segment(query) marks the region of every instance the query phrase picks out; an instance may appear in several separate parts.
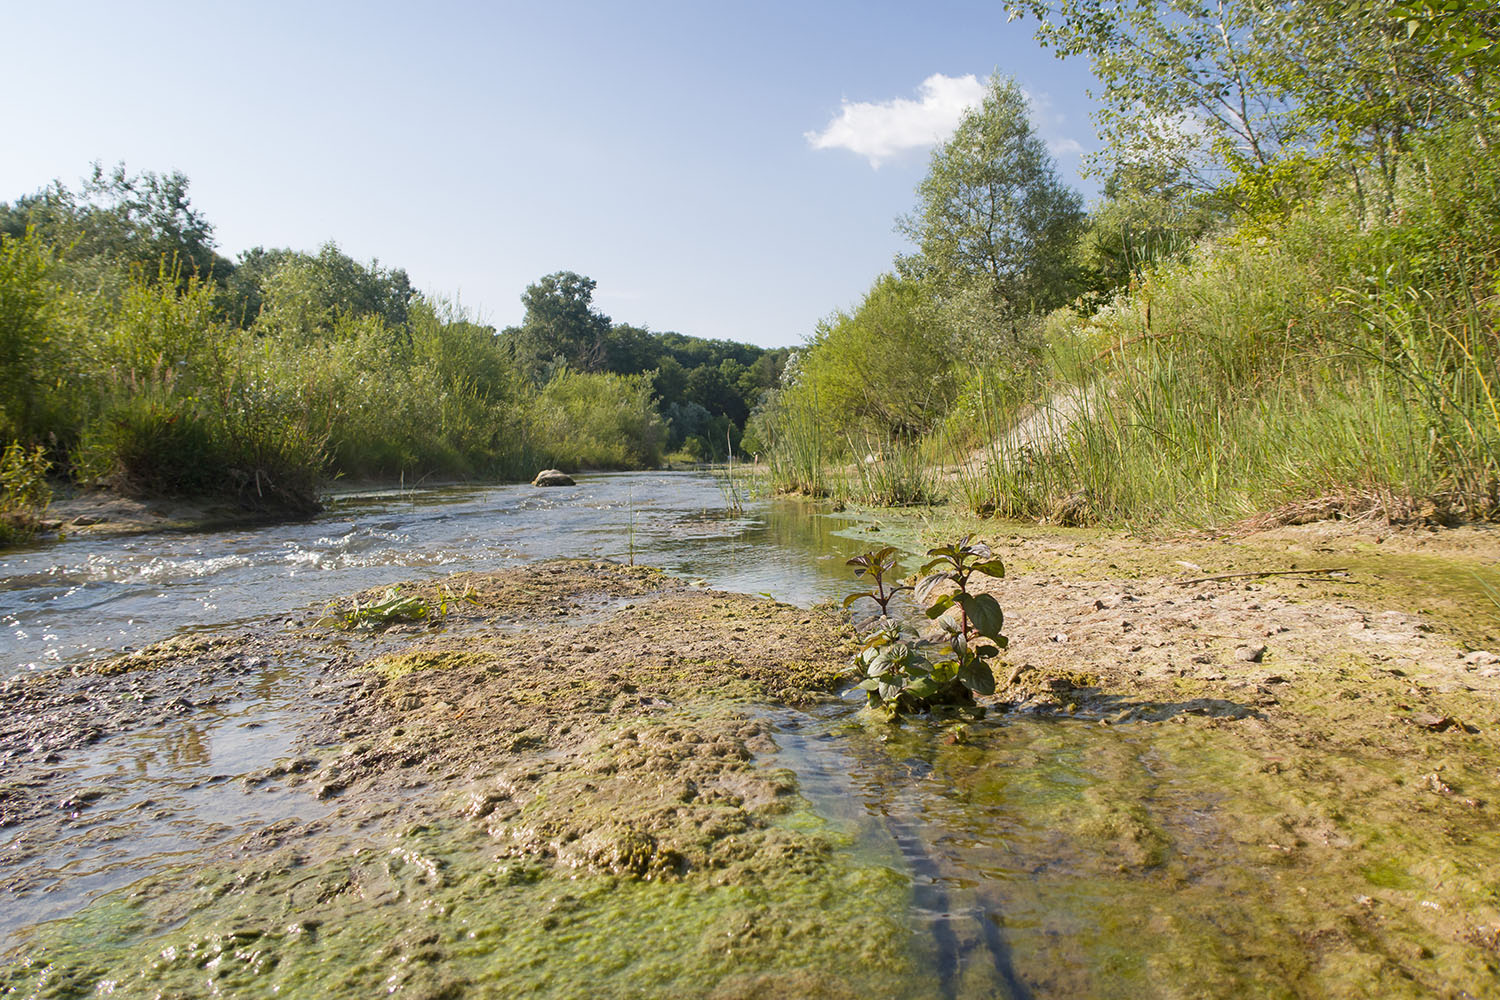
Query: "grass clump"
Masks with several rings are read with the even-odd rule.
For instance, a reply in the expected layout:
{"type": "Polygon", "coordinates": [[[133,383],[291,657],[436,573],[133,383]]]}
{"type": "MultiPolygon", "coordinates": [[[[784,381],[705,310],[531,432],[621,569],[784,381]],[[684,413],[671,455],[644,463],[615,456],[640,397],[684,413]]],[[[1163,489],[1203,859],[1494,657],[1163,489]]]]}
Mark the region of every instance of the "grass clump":
{"type": "Polygon", "coordinates": [[[348,608],[330,607],[315,623],[321,626],[332,627],[347,631],[357,629],[382,629],[401,623],[422,621],[446,616],[451,608],[461,602],[478,605],[477,597],[471,587],[455,595],[446,585],[441,587],[435,601],[417,594],[402,594],[400,585],[387,588],[379,597],[362,602],[355,596],[348,608]]]}

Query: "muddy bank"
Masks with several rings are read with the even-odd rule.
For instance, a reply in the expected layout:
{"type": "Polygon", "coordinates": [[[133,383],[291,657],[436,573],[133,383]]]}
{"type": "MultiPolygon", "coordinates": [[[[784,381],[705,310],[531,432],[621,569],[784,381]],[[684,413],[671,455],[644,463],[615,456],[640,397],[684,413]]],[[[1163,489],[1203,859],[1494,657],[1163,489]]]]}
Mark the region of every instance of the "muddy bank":
{"type": "Polygon", "coordinates": [[[1500,684],[1493,619],[1474,586],[1428,584],[1495,564],[1489,535],[1339,535],[1311,527],[1241,539],[1140,540],[1078,531],[991,533],[1012,571],[996,585],[1012,647],[985,719],[915,719],[894,730],[839,701],[851,634],[839,615],[696,589],[647,569],[570,561],[415,585],[407,592],[450,601],[448,615],[378,630],[337,631],[310,608],[278,623],[214,636],[183,636],[125,657],[4,685],[1,887],[13,912],[64,892],[70,877],[125,848],[141,828],[184,820],[175,802],[135,793],[76,763],[120,741],[225,712],[273,675],[297,707],[277,750],[238,770],[179,754],[184,800],[232,804],[239,821],[180,826],[193,851],[36,928],[14,922],[0,985],[22,996],[263,994],[599,997],[1488,996],[1500,980],[1500,846],[1492,837],[1500,795],[1500,684]]]}
{"type": "Polygon", "coordinates": [[[37,860],[89,828],[105,838],[145,804],[118,801],[110,786],[79,786],[66,761],[83,747],[211,707],[270,657],[303,660],[302,699],[312,710],[295,754],[233,779],[251,794],[295,795],[302,813],[236,832],[206,831],[207,863],[151,876],[58,923],[19,933],[0,982],[21,995],[82,996],[105,988],[179,996],[270,991],[453,996],[473,989],[552,996],[650,995],[665,987],[688,996],[854,995],[850,989],[910,973],[917,963],[903,913],[904,886],[895,872],[855,868],[796,792],[795,778],[761,760],[772,747],[760,705],[807,703],[840,683],[848,631],[837,618],[759,599],[700,591],[651,571],[596,563],[550,563],[508,573],[455,577],[427,588],[425,596],[465,595],[444,617],[367,633],[330,631],[308,615],[279,629],[219,637],[185,637],[79,670],[14,681],[3,690],[10,724],[0,735],[6,756],[4,889],[18,899],[47,891],[57,872],[37,860]],[[830,920],[854,940],[827,935],[830,920]]]}
{"type": "Polygon", "coordinates": [[[219,497],[199,498],[140,498],[100,489],[86,489],[67,486],[58,489],[39,523],[42,535],[63,536],[81,534],[105,536],[127,536],[166,531],[201,531],[306,519],[322,508],[318,505],[281,509],[272,506],[246,506],[219,497]]]}

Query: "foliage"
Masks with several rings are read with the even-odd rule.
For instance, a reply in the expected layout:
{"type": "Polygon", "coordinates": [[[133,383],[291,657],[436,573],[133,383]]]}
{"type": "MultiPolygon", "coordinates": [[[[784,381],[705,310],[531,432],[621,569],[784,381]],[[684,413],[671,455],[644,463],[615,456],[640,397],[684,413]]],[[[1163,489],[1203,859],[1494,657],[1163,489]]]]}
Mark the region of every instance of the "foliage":
{"type": "Polygon", "coordinates": [[[611,327],[611,320],[592,306],[592,299],[597,283],[592,279],[567,270],[544,276],[525,290],[522,299],[526,311],[522,326],[505,331],[514,343],[517,356],[531,372],[544,373],[549,366],[564,365],[577,372],[602,372],[606,357],[606,343],[611,327]]]}
{"type": "Polygon", "coordinates": [[[1315,150],[1354,186],[1361,205],[1389,212],[1395,204],[1401,168],[1417,135],[1463,121],[1483,146],[1496,139],[1492,74],[1500,32],[1500,16],[1491,4],[1460,0],[1412,3],[1401,0],[1297,0],[1229,0],[1216,4],[1153,4],[1122,0],[1011,0],[1011,15],[1031,14],[1038,20],[1038,38],[1062,56],[1087,54],[1105,87],[1099,121],[1106,163],[1157,164],[1193,177],[1200,188],[1215,188],[1231,179],[1272,188],[1283,211],[1301,197],[1299,161],[1315,150]]]}
{"type": "Polygon", "coordinates": [[[862,448],[851,442],[850,447],[863,501],[872,504],[891,507],[924,505],[934,503],[941,499],[940,478],[932,461],[933,455],[918,444],[892,439],[879,445],[867,438],[862,448]]]}
{"type": "Polygon", "coordinates": [[[1084,219],[1080,197],[1061,183],[1045,146],[1031,126],[1024,95],[1014,81],[993,77],[981,106],[966,113],[953,136],[933,153],[929,171],[919,187],[917,210],[900,220],[897,227],[918,246],[918,254],[901,262],[903,273],[928,277],[941,289],[980,287],[1013,330],[1025,315],[1061,304],[1073,296],[1075,283],[1069,254],[1084,219]]]}
{"type": "Polygon", "coordinates": [[[49,464],[40,446],[27,450],[16,442],[11,442],[0,456],[0,548],[29,540],[34,534],[38,523],[51,500],[51,491],[46,478],[49,464]]]}
{"type": "Polygon", "coordinates": [[[870,593],[853,595],[845,604],[867,596],[881,606],[881,614],[853,661],[861,679],[856,686],[867,693],[869,706],[882,708],[891,718],[944,705],[972,705],[974,694],[989,695],[996,689],[991,663],[1009,643],[1002,632],[1003,614],[993,595],[972,593],[968,587],[974,575],[1003,577],[1003,564],[984,543],[972,543],[967,536],[955,544],[929,550],[932,559],[922,568],[923,580],[915,586],[919,597],[944,583],[952,583],[956,591],[936,598],[926,612],[943,630],[943,639],[928,642],[913,636],[887,614],[889,601],[900,588],[887,589],[883,578],[894,566],[894,550],[887,548],[849,560],[858,575],[870,574],[876,585],[870,593]]]}
{"type": "Polygon", "coordinates": [[[653,405],[650,382],[643,376],[628,376],[605,373],[576,373],[564,369],[557,372],[540,393],[532,422],[547,464],[559,467],[629,468],[655,465],[660,461],[664,427],[653,405]]]}
{"type": "Polygon", "coordinates": [[[35,194],[21,197],[12,205],[0,204],[0,234],[17,237],[31,229],[75,264],[99,261],[136,267],[143,276],[153,278],[161,274],[185,278],[223,277],[233,266],[216,253],[212,225],[190,202],[187,178],[179,172],[129,174],[123,163],[109,170],[95,162],[91,174],[76,192],[57,181],[35,194]]]}
{"type": "Polygon", "coordinates": [[[1431,198],[1424,189],[1401,219],[1373,227],[1360,226],[1355,209],[1335,201],[1299,211],[1277,225],[1276,234],[1199,246],[1187,263],[1158,265],[1143,276],[1132,295],[1090,317],[1059,315],[1051,334],[1047,385],[1040,400],[988,385],[976,417],[988,442],[963,483],[973,509],[1065,522],[1186,520],[1209,525],[1264,514],[1288,518],[1380,516],[1396,520],[1490,519],[1500,515],[1500,353],[1490,289],[1496,287],[1496,260],[1476,234],[1500,192],[1495,168],[1450,143],[1441,162],[1435,158],[1431,198]]]}
{"type": "Polygon", "coordinates": [[[837,313],[820,324],[785,391],[790,395],[815,398],[818,415],[827,431],[840,438],[852,435],[911,439],[925,432],[951,401],[954,385],[951,375],[953,350],[949,333],[926,308],[930,293],[916,281],[885,275],[878,279],[853,313],[837,313]]]}
{"type": "Polygon", "coordinates": [[[844,598],[843,607],[848,609],[860,599],[872,599],[880,609],[879,614],[882,618],[890,618],[889,603],[897,594],[914,589],[913,585],[900,583],[890,584],[884,577],[895,568],[897,561],[897,550],[892,545],[851,558],[845,562],[847,566],[853,567],[856,578],[868,575],[873,584],[871,591],[852,594],[844,598]]]}
{"type": "Polygon", "coordinates": [[[213,252],[213,229],[188,201],[186,177],[96,172],[77,192],[60,183],[0,208],[0,438],[46,444],[65,475],[134,493],[222,495],[264,510],[304,511],[315,505],[319,485],[331,477],[490,477],[527,480],[543,466],[624,468],[655,464],[666,445],[690,445],[706,459],[738,448],[749,405],[776,382],[787,352],[612,324],[590,306],[594,281],[567,271],[545,277],[526,291],[531,351],[440,299],[416,294],[405,271],[357,261],[329,242],[313,253],[256,247],[231,264],[213,252]]]}
{"type": "Polygon", "coordinates": [[[378,316],[391,330],[400,330],[407,324],[409,311],[416,296],[405,270],[382,268],[376,260],[365,266],[344,253],[332,241],[323,245],[315,255],[284,249],[269,250],[257,246],[245,252],[227,282],[228,317],[263,334],[304,341],[336,335],[339,320],[378,316]]]}
{"type": "Polygon", "coordinates": [[[49,311],[54,301],[50,278],[56,255],[32,232],[19,237],[0,237],[0,438],[35,437],[39,431],[37,410],[52,339],[49,311]]]}

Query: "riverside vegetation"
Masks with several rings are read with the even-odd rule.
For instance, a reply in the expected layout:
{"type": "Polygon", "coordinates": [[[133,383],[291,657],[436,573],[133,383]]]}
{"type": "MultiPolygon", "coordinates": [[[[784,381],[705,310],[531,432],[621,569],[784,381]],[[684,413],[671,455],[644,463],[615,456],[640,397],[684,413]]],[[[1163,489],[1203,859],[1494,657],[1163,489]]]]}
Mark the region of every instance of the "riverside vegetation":
{"type": "Polygon", "coordinates": [[[8,447],[0,512],[7,538],[24,537],[40,514],[37,471],[138,496],[220,496],[266,512],[295,513],[314,509],[320,485],[333,477],[415,481],[428,477],[526,480],[539,468],[635,468],[656,466],[669,453],[700,461],[739,447],[752,400],[777,379],[786,353],[615,323],[593,306],[594,281],[568,271],[546,276],[526,289],[524,323],[501,331],[473,320],[456,304],[415,292],[405,271],[354,261],[331,243],[312,253],[254,247],[231,262],[216,252],[212,227],[189,203],[187,178],[97,168],[77,191],[59,183],[0,207],[0,447],[8,447]]]}
{"type": "Polygon", "coordinates": [[[926,503],[945,494],[977,512],[1080,523],[1224,524],[1255,517],[1284,522],[1344,516],[1427,523],[1500,518],[1500,167],[1495,158],[1500,22],[1492,5],[1467,1],[1273,4],[1244,0],[1199,8],[1092,0],[1012,4],[1061,55],[1088,55],[1103,82],[1102,149],[1093,162],[1104,196],[1089,213],[1059,181],[1015,84],[996,78],[986,99],[934,155],[913,212],[899,223],[915,244],[852,310],[831,315],[789,363],[780,385],[750,422],[769,449],[769,474],[776,488],[884,504],[926,503]]]}

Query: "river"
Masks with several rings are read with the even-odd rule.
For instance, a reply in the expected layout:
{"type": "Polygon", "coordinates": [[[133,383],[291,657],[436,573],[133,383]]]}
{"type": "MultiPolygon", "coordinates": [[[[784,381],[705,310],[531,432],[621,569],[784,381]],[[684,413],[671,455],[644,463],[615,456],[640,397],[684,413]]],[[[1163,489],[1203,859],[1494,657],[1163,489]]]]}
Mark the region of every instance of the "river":
{"type": "Polygon", "coordinates": [[[651,565],[731,591],[771,594],[802,605],[850,591],[842,557],[859,545],[834,533],[852,526],[794,501],[754,500],[741,512],[730,511],[716,479],[705,473],[649,473],[592,475],[575,488],[540,489],[526,485],[334,494],[325,511],[310,520],[250,528],[116,538],[82,535],[0,555],[0,626],[6,637],[5,676],[62,665],[142,645],[184,629],[217,629],[313,606],[371,587],[464,571],[485,571],[554,557],[600,557],[651,565]]]}
{"type": "MultiPolygon", "coordinates": [[[[775,745],[766,763],[792,771],[813,823],[839,843],[847,864],[892,879],[903,911],[890,916],[910,932],[916,969],[889,983],[889,996],[984,997],[1335,995],[1387,981],[1379,962],[1404,961],[1397,995],[1421,994],[1426,958],[1371,958],[1364,937],[1311,957],[1307,937],[1326,925],[1323,901],[1359,913],[1372,897],[1435,892],[1394,880],[1386,863],[1289,858],[1283,845],[1344,824],[1343,773],[1386,775],[1390,762],[1348,755],[1337,772],[1311,749],[1300,767],[1323,783],[1306,787],[1281,782],[1252,739],[1230,741],[1211,718],[1195,724],[1173,709],[1153,722],[1102,725],[1100,713],[1014,712],[955,727],[918,719],[898,728],[870,720],[847,698],[810,711],[764,707],[775,745]]],[[[871,521],[827,513],[804,503],[758,498],[733,511],[710,474],[653,472],[586,477],[576,488],[472,487],[342,494],[310,521],[242,529],[114,538],[76,537],[9,552],[0,561],[0,611],[6,677],[58,669],[188,631],[217,632],[309,617],[329,602],[365,588],[575,555],[654,565],[709,586],[806,606],[856,590],[844,560],[869,546],[871,521]]],[[[98,974],[73,993],[45,964],[69,940],[92,962],[88,937],[134,905],[134,887],[221,855],[250,829],[315,820],[324,806],[303,790],[254,790],[268,766],[292,757],[312,706],[298,702],[304,664],[269,664],[250,676],[225,679],[222,691],[193,692],[210,707],[148,731],[114,736],[58,758],[51,776],[109,790],[43,851],[18,855],[22,837],[1,842],[0,945],[25,958],[11,984],[34,996],[88,996],[114,981],[98,974]]],[[[561,986],[537,973],[536,996],[655,995],[620,971],[587,986],[585,963],[561,986]]],[[[150,982],[154,930],[124,926],[139,967],[150,982]]],[[[1403,834],[1395,818],[1349,819],[1394,845],[1403,834]]],[[[725,995],[699,983],[682,995],[725,995]]],[[[671,887],[621,889],[653,898],[671,887]]],[[[1403,940],[1426,931],[1398,922],[1403,940]]]]}

